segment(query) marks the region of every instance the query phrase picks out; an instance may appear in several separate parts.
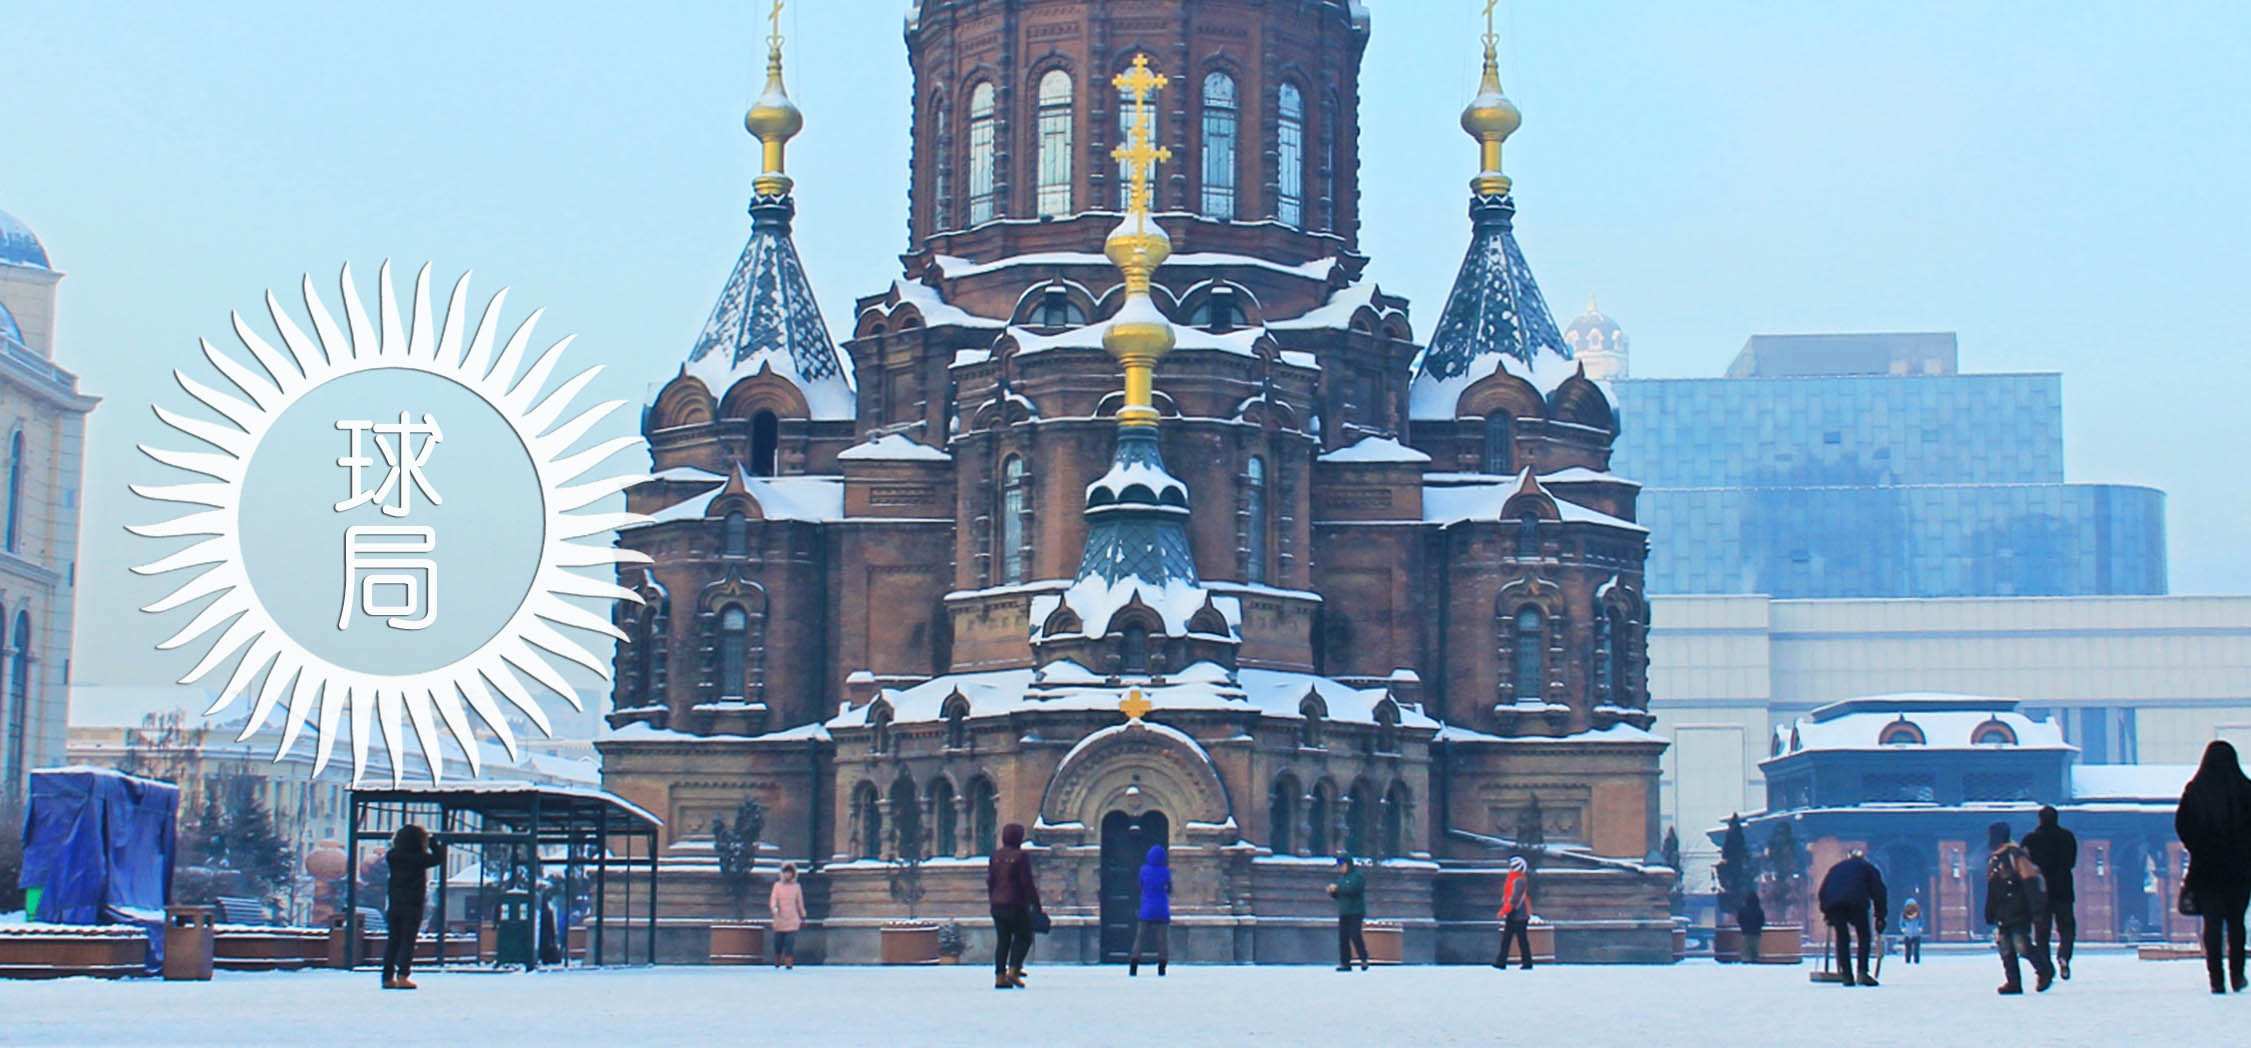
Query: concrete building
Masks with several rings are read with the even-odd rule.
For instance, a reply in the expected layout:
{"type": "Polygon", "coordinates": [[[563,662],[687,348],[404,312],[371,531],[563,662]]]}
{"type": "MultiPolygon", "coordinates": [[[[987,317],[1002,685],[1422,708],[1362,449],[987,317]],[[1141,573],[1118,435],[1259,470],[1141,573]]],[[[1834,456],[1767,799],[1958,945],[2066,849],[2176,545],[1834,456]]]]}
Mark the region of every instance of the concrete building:
{"type": "Polygon", "coordinates": [[[1665,819],[1680,831],[1690,891],[1710,891],[1717,848],[1704,835],[1730,815],[1771,808],[1762,763],[1770,758],[1773,733],[1816,708],[1851,697],[1898,692],[1949,692],[2014,698],[2025,716],[2056,729],[2082,765],[2193,765],[2213,738],[2251,747],[2251,596],[2146,596],[1897,600],[1783,600],[1754,596],[1654,597],[1649,679],[1658,732],[1674,742],[1663,758],[1662,801],[1665,819]]]}
{"type": "Polygon", "coordinates": [[[2066,483],[2059,374],[1959,374],[1953,334],[1753,335],[1722,378],[1613,380],[1623,417],[1615,468],[1642,484],[1639,518],[1654,534],[1647,570],[1651,592],[1663,594],[1756,593],[1785,598],[2152,594],[2167,592],[2163,493],[2144,486],[2066,483]]]}
{"type": "Polygon", "coordinates": [[[59,763],[64,757],[73,626],[80,495],[86,416],[99,401],[78,391],[76,376],[55,364],[56,289],[62,274],[53,268],[44,246],[26,225],[0,211],[0,455],[6,456],[0,491],[0,808],[22,795],[29,769],[59,763]]]}

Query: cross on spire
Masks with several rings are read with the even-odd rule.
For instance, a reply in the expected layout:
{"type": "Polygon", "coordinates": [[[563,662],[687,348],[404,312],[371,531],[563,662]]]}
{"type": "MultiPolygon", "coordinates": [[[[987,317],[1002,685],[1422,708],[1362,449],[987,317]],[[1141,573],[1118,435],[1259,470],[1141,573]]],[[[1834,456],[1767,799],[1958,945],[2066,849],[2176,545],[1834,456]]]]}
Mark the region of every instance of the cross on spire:
{"type": "Polygon", "coordinates": [[[768,15],[770,24],[769,41],[770,52],[779,52],[783,40],[779,26],[779,21],[784,5],[783,0],[774,0],[768,15]]]}
{"type": "Polygon", "coordinates": [[[1151,207],[1151,180],[1155,163],[1171,159],[1170,149],[1152,144],[1151,130],[1153,121],[1150,109],[1151,95],[1167,85],[1168,77],[1150,71],[1147,53],[1135,55],[1131,68],[1113,78],[1113,84],[1119,91],[1132,92],[1133,120],[1129,133],[1129,142],[1112,149],[1112,159],[1126,165],[1128,181],[1128,211],[1146,213],[1151,207]]]}
{"type": "Polygon", "coordinates": [[[1486,0],[1483,7],[1483,14],[1485,25],[1485,29],[1482,40],[1488,56],[1494,52],[1497,42],[1497,36],[1494,29],[1494,10],[1499,0],[1486,0]]]}

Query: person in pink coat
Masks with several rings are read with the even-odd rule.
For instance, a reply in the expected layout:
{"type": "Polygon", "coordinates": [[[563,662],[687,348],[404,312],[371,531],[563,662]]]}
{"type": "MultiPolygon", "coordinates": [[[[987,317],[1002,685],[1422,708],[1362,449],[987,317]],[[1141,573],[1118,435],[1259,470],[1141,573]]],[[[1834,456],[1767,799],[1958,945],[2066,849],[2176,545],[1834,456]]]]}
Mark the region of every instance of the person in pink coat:
{"type": "Polygon", "coordinates": [[[794,968],[794,941],[806,917],[802,886],[798,882],[795,863],[785,863],[770,890],[768,904],[774,941],[774,965],[788,970],[794,968]]]}

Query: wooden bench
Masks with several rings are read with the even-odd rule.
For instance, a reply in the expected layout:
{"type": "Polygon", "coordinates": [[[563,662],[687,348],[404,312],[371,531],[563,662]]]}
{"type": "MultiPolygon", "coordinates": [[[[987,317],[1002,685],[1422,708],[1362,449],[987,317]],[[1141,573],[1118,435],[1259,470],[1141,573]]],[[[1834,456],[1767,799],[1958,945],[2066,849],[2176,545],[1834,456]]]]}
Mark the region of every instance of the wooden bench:
{"type": "Polygon", "coordinates": [[[264,901],[255,898],[218,896],[216,900],[216,924],[272,926],[276,921],[264,901]]]}

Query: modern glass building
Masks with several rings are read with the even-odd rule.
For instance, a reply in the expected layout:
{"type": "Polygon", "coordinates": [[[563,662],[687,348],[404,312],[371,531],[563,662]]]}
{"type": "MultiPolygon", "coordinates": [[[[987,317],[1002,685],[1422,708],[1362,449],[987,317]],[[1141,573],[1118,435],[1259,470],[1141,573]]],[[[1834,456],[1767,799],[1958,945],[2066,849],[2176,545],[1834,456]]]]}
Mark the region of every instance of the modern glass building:
{"type": "Polygon", "coordinates": [[[1754,336],[1722,379],[1615,379],[1623,424],[1612,467],[1644,485],[1638,516],[1653,531],[1647,578],[1652,593],[1760,593],[1782,598],[2154,594],[2166,593],[2163,492],[2135,485],[2065,484],[2059,374],[1958,374],[1951,334],[1754,336]]]}

